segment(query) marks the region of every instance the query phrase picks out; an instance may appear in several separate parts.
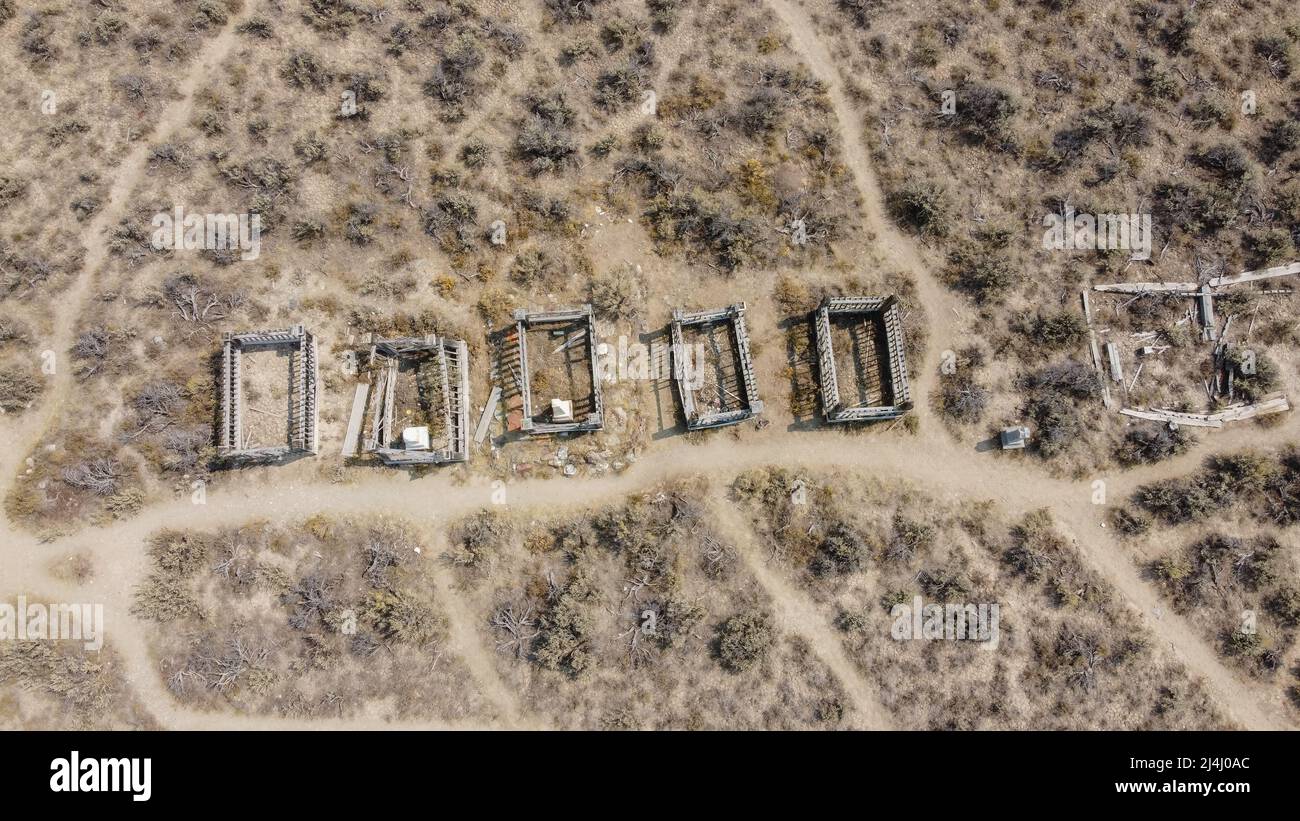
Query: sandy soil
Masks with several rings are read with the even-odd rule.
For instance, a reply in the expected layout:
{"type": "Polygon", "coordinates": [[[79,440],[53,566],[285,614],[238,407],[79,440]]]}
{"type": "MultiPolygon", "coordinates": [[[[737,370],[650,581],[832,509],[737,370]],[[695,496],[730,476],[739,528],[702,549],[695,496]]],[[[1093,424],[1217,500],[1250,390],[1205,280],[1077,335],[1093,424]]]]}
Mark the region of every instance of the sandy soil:
{"type": "MultiPolygon", "coordinates": [[[[1165,609],[1122,545],[1105,530],[1105,508],[1091,503],[1091,484],[1048,477],[1040,467],[1003,454],[978,452],[954,442],[923,402],[917,402],[918,435],[897,430],[863,443],[851,433],[836,431],[791,432],[774,425],[738,442],[724,435],[698,442],[679,437],[657,441],[626,473],[590,479],[521,481],[508,486],[509,505],[553,506],[615,498],[675,476],[707,473],[717,486],[741,470],[773,463],[857,467],[913,480],[941,498],[992,497],[1013,513],[1047,506],[1076,541],[1083,557],[1143,615],[1147,629],[1205,683],[1227,717],[1250,729],[1276,729],[1294,727],[1280,694],[1229,669],[1190,624],[1165,609]]],[[[147,535],[164,525],[202,527],[256,519],[304,516],[320,510],[367,512],[416,510],[444,522],[488,504],[494,489],[485,482],[456,483],[448,476],[428,476],[415,483],[406,476],[372,474],[353,483],[249,474],[248,482],[232,482],[196,506],[188,498],[148,509],[136,518],[89,530],[60,546],[85,548],[100,572],[85,588],[49,575],[50,547],[5,525],[1,596],[25,591],[73,602],[89,596],[104,601],[115,645],[123,657],[133,687],[163,726],[178,728],[292,727],[295,722],[199,713],[181,708],[166,694],[146,642],[148,626],[129,614],[131,591],[148,567],[143,547],[147,535]]],[[[846,142],[846,158],[861,193],[861,216],[885,264],[912,274],[929,319],[931,341],[925,361],[912,363],[916,395],[927,396],[934,385],[939,354],[953,343],[949,315],[959,313],[957,300],[928,274],[914,245],[884,219],[880,192],[868,160],[860,121],[845,95],[838,72],[803,11],[785,0],[769,0],[807,63],[827,87],[846,142]]],[[[870,726],[888,726],[882,712],[829,631],[789,585],[765,569],[752,543],[737,536],[756,575],[779,605],[782,618],[811,642],[816,653],[841,679],[870,726]]],[[[71,347],[73,327],[107,253],[100,236],[119,219],[122,203],[143,172],[148,144],[141,140],[117,169],[109,202],[82,233],[89,253],[78,279],[60,305],[50,346],[61,352],[71,347]]],[[[456,592],[445,578],[442,600],[450,607],[453,636],[481,688],[494,700],[509,726],[531,726],[493,672],[491,653],[475,640],[471,613],[456,608],[456,592]]],[[[0,456],[0,473],[7,491],[18,463],[65,404],[75,399],[70,368],[60,368],[41,414],[3,422],[7,447],[0,456]]],[[[1239,427],[1209,435],[1195,452],[1159,465],[1105,478],[1112,499],[1153,478],[1184,473],[1208,453],[1234,450],[1251,443],[1256,429],[1239,427]]],[[[179,97],[168,106],[155,133],[163,135],[188,120],[194,89],[231,48],[237,15],[193,62],[179,97]]],[[[1277,438],[1300,435],[1300,424],[1293,415],[1270,433],[1277,438]]],[[[722,509],[719,519],[738,535],[734,514],[722,509]]],[[[312,722],[311,727],[366,726],[359,722],[312,722]]]]}

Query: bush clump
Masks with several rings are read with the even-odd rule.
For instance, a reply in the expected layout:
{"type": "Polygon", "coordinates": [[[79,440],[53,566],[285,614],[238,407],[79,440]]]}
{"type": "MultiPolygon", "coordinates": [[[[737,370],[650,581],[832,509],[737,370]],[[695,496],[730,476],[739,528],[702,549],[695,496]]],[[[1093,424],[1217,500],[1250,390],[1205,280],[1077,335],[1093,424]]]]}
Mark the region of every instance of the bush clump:
{"type": "Polygon", "coordinates": [[[1043,457],[1050,458],[1063,452],[1083,434],[1083,427],[1077,405],[1078,401],[1095,397],[1098,387],[1096,377],[1091,368],[1074,360],[1065,360],[1044,367],[1021,379],[1021,386],[1031,394],[1024,411],[1036,425],[1035,450],[1043,457]]]}
{"type": "Polygon", "coordinates": [[[32,405],[43,390],[44,385],[30,368],[14,365],[0,367],[0,413],[22,413],[32,405]]]}
{"type": "Polygon", "coordinates": [[[717,643],[717,654],[720,664],[729,671],[738,673],[750,669],[767,655],[774,642],[774,630],[767,616],[759,611],[753,610],[731,617],[719,627],[717,643]]]}
{"type": "Polygon", "coordinates": [[[865,539],[855,530],[847,524],[841,522],[833,525],[818,546],[818,551],[811,563],[811,570],[819,576],[838,575],[850,573],[859,569],[865,564],[870,555],[869,547],[865,539]]]}
{"type": "Polygon", "coordinates": [[[944,416],[961,424],[977,424],[982,418],[990,397],[988,390],[969,375],[964,373],[947,377],[941,382],[940,393],[940,406],[944,416]]]}
{"type": "Polygon", "coordinates": [[[940,237],[948,235],[951,215],[951,206],[946,190],[936,184],[924,182],[914,182],[890,194],[887,199],[887,205],[891,215],[899,224],[913,230],[922,235],[940,237]]]}
{"type": "Polygon", "coordinates": [[[1133,465],[1163,461],[1186,452],[1192,443],[1191,437],[1181,428],[1171,428],[1166,424],[1138,427],[1127,432],[1123,440],[1115,451],[1116,459],[1127,465],[1133,465]]]}

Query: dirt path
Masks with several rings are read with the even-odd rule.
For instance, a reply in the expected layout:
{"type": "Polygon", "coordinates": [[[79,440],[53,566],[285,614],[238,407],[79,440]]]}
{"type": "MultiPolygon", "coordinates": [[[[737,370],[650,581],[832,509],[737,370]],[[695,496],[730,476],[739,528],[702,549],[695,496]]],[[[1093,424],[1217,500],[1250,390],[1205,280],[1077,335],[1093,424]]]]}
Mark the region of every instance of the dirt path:
{"type": "Polygon", "coordinates": [[[874,690],[863,677],[845,651],[833,628],[818,611],[814,602],[790,582],[780,570],[771,567],[756,539],[752,528],[733,504],[725,498],[725,487],[719,485],[714,488],[711,510],[714,524],[725,538],[735,544],[747,567],[773,599],[778,626],[796,633],[809,642],[815,655],[828,667],[845,690],[857,714],[856,729],[884,730],[893,728],[892,719],[876,698],[874,690]]]}
{"type": "MultiPolygon", "coordinates": [[[[438,604],[449,621],[450,642],[449,648],[469,669],[472,677],[482,693],[500,712],[500,726],[505,729],[543,729],[544,725],[533,717],[524,715],[516,695],[498,675],[493,654],[480,639],[473,626],[484,617],[468,608],[455,589],[455,582],[449,566],[435,558],[433,575],[438,604]]],[[[435,545],[434,555],[441,555],[446,549],[446,542],[435,545]]]]}
{"type": "Polygon", "coordinates": [[[938,371],[938,361],[944,350],[955,349],[953,319],[964,315],[964,303],[933,276],[911,238],[904,236],[885,213],[884,200],[867,147],[862,115],[846,95],[840,74],[826,46],[818,37],[806,12],[790,0],[766,0],[769,6],[790,33],[791,48],[801,56],[815,77],[824,84],[841,134],[845,165],[850,169],[859,193],[859,204],[864,228],[875,243],[874,249],[891,268],[909,274],[916,284],[918,300],[925,309],[931,334],[924,363],[914,363],[916,370],[911,375],[914,396],[919,398],[914,412],[923,419],[930,419],[931,413],[927,400],[938,371]]]}
{"type": "Polygon", "coordinates": [[[108,257],[108,234],[125,214],[131,193],[144,177],[151,145],[187,123],[192,113],[194,94],[230,52],[237,40],[235,28],[250,16],[256,3],[248,2],[240,14],[233,16],[219,33],[205,43],[187,69],[176,90],[176,97],[164,107],[152,131],[139,139],[117,167],[104,205],[85,226],[77,240],[86,252],[75,280],[58,298],[50,337],[40,342],[44,349],[55,352],[55,373],[49,376],[46,394],[41,400],[39,413],[25,415],[3,435],[6,446],[0,450],[0,498],[7,496],[20,465],[46,432],[55,426],[74,387],[71,352],[80,316],[108,257]]]}
{"type": "MultiPolygon", "coordinates": [[[[720,435],[695,446],[682,439],[664,441],[623,474],[592,479],[536,479],[507,485],[509,507],[521,511],[544,507],[553,510],[600,505],[678,476],[707,473],[720,483],[747,469],[774,464],[810,469],[842,468],[891,475],[918,485],[942,504],[989,497],[1014,516],[1039,507],[1050,507],[1063,530],[1076,541],[1083,557],[1139,611],[1152,636],[1206,682],[1209,691],[1228,716],[1246,728],[1291,727],[1280,690],[1249,679],[1228,668],[1194,628],[1160,601],[1124,548],[1102,525],[1107,508],[1091,504],[1092,484],[1051,478],[1022,459],[1008,459],[952,445],[946,437],[877,437],[865,443],[851,434],[834,431],[792,433],[768,429],[741,443],[720,435]]],[[[450,478],[433,476],[416,482],[382,478],[352,485],[308,482],[274,486],[255,481],[212,490],[201,507],[182,500],[150,508],[135,519],[89,530],[59,544],[90,551],[100,576],[89,593],[120,614],[128,610],[131,589],[148,570],[143,544],[153,530],[183,522],[186,527],[207,528],[265,519],[291,521],[327,509],[338,515],[403,514],[415,509],[438,526],[491,504],[492,488],[487,482],[453,485],[450,478]]],[[[14,534],[11,550],[5,554],[4,595],[51,590],[47,566],[52,550],[26,534],[14,534]]],[[[127,618],[125,654],[133,671],[152,670],[142,638],[152,627],[127,618]]],[[[506,688],[494,684],[490,652],[466,653],[485,692],[511,714],[506,688]]],[[[1241,428],[1209,440],[1195,458],[1239,449],[1250,431],[1241,428]]],[[[472,612],[456,613],[462,647],[473,646],[472,612]]],[[[797,598],[787,598],[770,571],[765,578],[784,606],[798,614],[797,598]]],[[[1300,417],[1292,417],[1273,432],[1279,436],[1300,436],[1300,417]]],[[[453,589],[443,599],[456,602],[453,589]]]]}
{"type": "MultiPolygon", "coordinates": [[[[896,476],[934,494],[940,503],[990,497],[1013,515],[1048,506],[1084,556],[1141,614],[1151,634],[1200,678],[1229,718],[1250,729],[1292,727],[1280,691],[1231,671],[1188,623],[1165,607],[1120,543],[1101,527],[1106,508],[1091,504],[1091,483],[1050,478],[1036,465],[995,453],[981,454],[947,436],[924,402],[937,371],[935,363],[943,348],[952,347],[950,315],[961,303],[929,274],[917,249],[888,222],[866,147],[861,119],[848,99],[829,53],[815,34],[805,12],[787,0],[767,0],[791,33],[792,43],[824,83],[844,137],[845,158],[860,191],[864,223],[887,263],[913,275],[933,333],[927,358],[914,379],[922,436],[913,438],[900,433],[866,438],[839,431],[754,431],[741,443],[720,435],[696,445],[680,438],[661,441],[624,474],[596,479],[535,479],[508,486],[510,507],[586,507],[613,500],[677,476],[706,473],[723,483],[742,470],[773,464],[812,469],[846,468],[896,476]]],[[[329,510],[339,515],[420,512],[423,519],[442,523],[488,505],[493,491],[485,482],[457,485],[444,475],[410,482],[405,476],[373,477],[350,484],[301,481],[277,485],[271,472],[231,474],[200,506],[183,500],[151,507],[135,519],[89,530],[51,547],[6,526],[0,596],[32,591],[76,601],[88,594],[105,603],[119,626],[110,638],[123,655],[135,686],[166,727],[296,727],[292,722],[187,711],[175,704],[159,679],[146,643],[151,626],[129,616],[131,590],[148,570],[143,546],[148,534],[164,526],[207,528],[265,518],[287,521],[329,510]],[[49,575],[48,562],[63,549],[83,548],[93,555],[98,577],[89,591],[58,582],[49,575]]],[[[77,317],[108,254],[101,238],[123,214],[127,196],[144,174],[148,146],[142,140],[119,168],[108,204],[82,234],[89,255],[56,318],[51,348],[64,353],[71,346],[77,317]]],[[[869,724],[886,727],[889,722],[835,640],[799,592],[747,550],[756,575],[773,594],[782,617],[801,631],[849,690],[869,724]]],[[[477,681],[511,726],[529,726],[514,696],[496,674],[493,659],[473,629],[475,614],[463,607],[448,577],[437,581],[451,614],[453,641],[477,681]]],[[[1111,499],[1116,501],[1140,482],[1187,472],[1208,454],[1236,450],[1256,442],[1257,427],[1250,426],[1214,433],[1192,454],[1154,467],[1106,478],[1111,499]]],[[[63,358],[41,414],[15,426],[11,445],[0,454],[0,494],[7,491],[18,464],[58,415],[74,386],[63,358]]],[[[234,26],[252,12],[252,3],[202,50],[179,88],[181,97],[166,107],[154,133],[165,134],[189,120],[193,92],[234,46],[234,26]]],[[[1300,417],[1293,415],[1270,433],[1278,442],[1300,434],[1300,417]]],[[[311,727],[368,726],[360,722],[310,722],[311,727]]]]}

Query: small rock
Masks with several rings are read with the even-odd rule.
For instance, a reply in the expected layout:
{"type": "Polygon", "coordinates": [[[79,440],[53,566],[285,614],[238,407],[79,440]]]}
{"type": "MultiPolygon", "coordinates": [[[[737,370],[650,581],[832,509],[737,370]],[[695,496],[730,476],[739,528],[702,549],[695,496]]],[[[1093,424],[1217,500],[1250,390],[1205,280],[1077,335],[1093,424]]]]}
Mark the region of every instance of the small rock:
{"type": "Polygon", "coordinates": [[[564,467],[563,472],[566,477],[571,477],[575,475],[577,471],[576,465],[571,464],[566,464],[564,467]]]}

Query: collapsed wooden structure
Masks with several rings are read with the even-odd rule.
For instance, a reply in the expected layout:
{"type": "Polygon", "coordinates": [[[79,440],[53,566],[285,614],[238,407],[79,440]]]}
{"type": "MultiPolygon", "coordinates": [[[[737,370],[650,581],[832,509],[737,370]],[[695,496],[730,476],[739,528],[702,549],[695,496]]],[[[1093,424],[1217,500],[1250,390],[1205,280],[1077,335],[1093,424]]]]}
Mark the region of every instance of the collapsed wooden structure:
{"type": "Polygon", "coordinates": [[[758,395],[746,324],[744,303],[737,303],[721,309],[689,313],[675,309],[670,327],[673,378],[678,390],[688,430],[698,430],[736,424],[762,413],[763,404],[758,395]],[[719,325],[729,338],[730,357],[715,340],[713,346],[715,379],[707,385],[715,394],[717,410],[711,412],[703,411],[700,392],[704,387],[704,362],[688,353],[685,340],[685,329],[695,328],[711,334],[719,325]]]}
{"type": "MultiPolygon", "coordinates": [[[[1197,282],[1153,282],[1107,283],[1093,286],[1092,290],[1100,293],[1131,294],[1134,299],[1151,294],[1167,294],[1192,299],[1193,305],[1179,323],[1195,321],[1199,324],[1201,341],[1213,344],[1211,359],[1213,367],[1212,376],[1205,383],[1206,394],[1211,401],[1225,397],[1230,404],[1216,413],[1196,414],[1173,411],[1165,408],[1147,409],[1124,407],[1119,412],[1127,416],[1178,425],[1219,428],[1226,423],[1290,410],[1289,402],[1281,393],[1270,394],[1251,404],[1235,402],[1234,368],[1230,353],[1234,345],[1226,339],[1234,317],[1230,315],[1220,324],[1214,300],[1230,287],[1246,283],[1300,275],[1300,261],[1269,268],[1213,277],[1197,282]]],[[[1114,342],[1106,342],[1112,379],[1124,386],[1119,350],[1114,342]]],[[[1094,363],[1100,378],[1101,368],[1086,290],[1083,294],[1084,313],[1088,326],[1094,363]]],[[[1154,355],[1166,349],[1147,344],[1138,350],[1139,355],[1154,355]]],[[[1108,388],[1102,378],[1106,407],[1113,408],[1108,388]]],[[[1140,363],[1126,394],[1136,385],[1142,368],[1140,363]]],[[[1133,335],[1145,340],[1155,338],[1156,331],[1133,335]]]]}
{"type": "Polygon", "coordinates": [[[520,429],[531,435],[548,435],[599,430],[603,428],[603,401],[596,357],[598,348],[594,315],[591,304],[586,304],[579,308],[547,312],[528,312],[521,309],[514,312],[519,370],[515,374],[522,406],[520,429]],[[589,396],[581,398],[569,421],[559,421],[553,412],[548,418],[534,407],[532,395],[533,387],[529,364],[528,334],[530,330],[547,329],[562,329],[568,326],[577,326],[577,332],[567,338],[552,354],[566,353],[572,350],[585,348],[591,388],[589,396]]]}
{"type": "Polygon", "coordinates": [[[221,426],[218,438],[218,451],[221,456],[242,461],[272,461],[297,453],[316,453],[319,445],[318,420],[318,369],[316,340],[301,324],[288,329],[239,333],[226,333],[223,338],[222,381],[220,391],[221,426]],[[244,417],[243,357],[245,353],[255,353],[264,351],[286,351],[290,357],[288,424],[286,441],[283,445],[251,447],[245,434],[244,417]]]}
{"type": "Polygon", "coordinates": [[[429,334],[421,338],[406,337],[376,340],[371,344],[369,364],[374,377],[370,386],[359,386],[345,443],[345,455],[356,455],[358,439],[361,451],[375,455],[387,465],[404,466],[466,462],[469,457],[469,361],[466,342],[429,334]],[[402,367],[417,369],[423,366],[434,367],[434,402],[429,403],[436,418],[426,421],[437,424],[420,426],[427,440],[418,445],[406,441],[394,418],[402,409],[396,393],[402,367]],[[428,428],[435,427],[436,437],[428,440],[428,428]]]}
{"type": "Polygon", "coordinates": [[[902,417],[912,406],[905,354],[902,322],[896,296],[884,297],[855,297],[825,298],[815,313],[814,319],[823,412],[827,422],[874,421],[902,417]],[[848,404],[842,399],[832,336],[832,325],[836,317],[855,317],[864,320],[854,328],[855,367],[860,371],[859,378],[879,378],[881,402],[848,404]],[[869,337],[863,336],[863,329],[870,327],[875,332],[869,337]]]}

